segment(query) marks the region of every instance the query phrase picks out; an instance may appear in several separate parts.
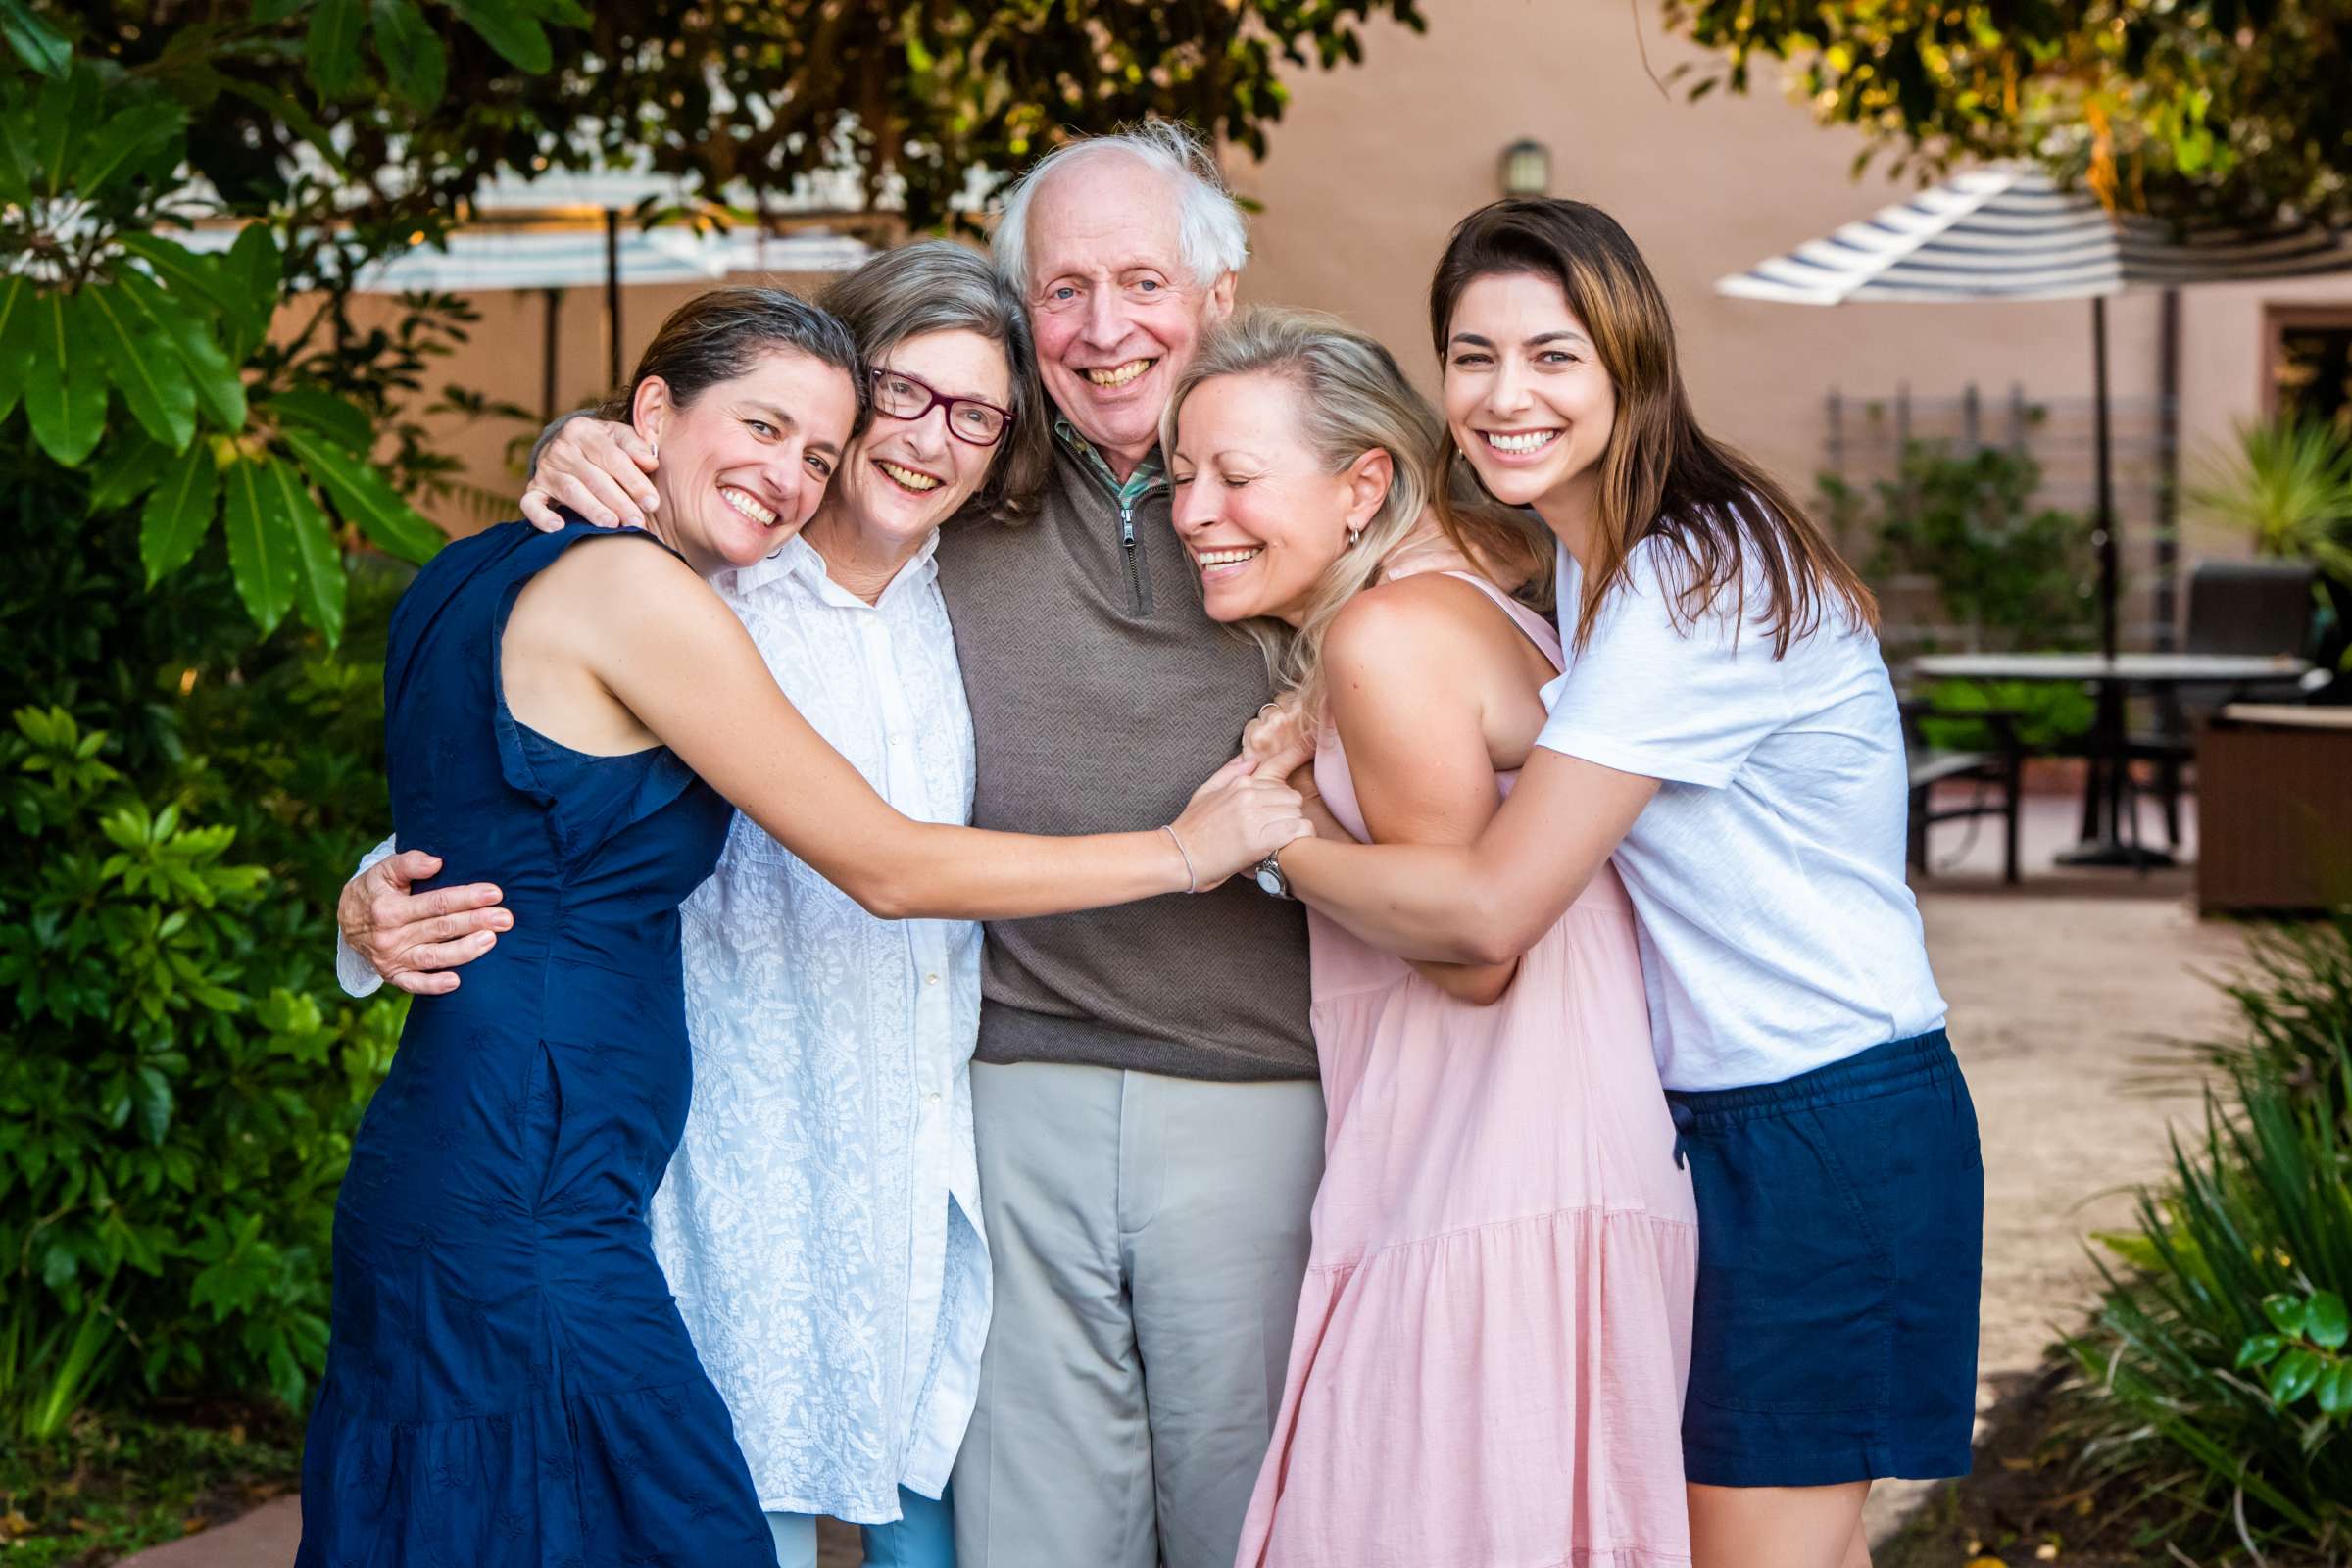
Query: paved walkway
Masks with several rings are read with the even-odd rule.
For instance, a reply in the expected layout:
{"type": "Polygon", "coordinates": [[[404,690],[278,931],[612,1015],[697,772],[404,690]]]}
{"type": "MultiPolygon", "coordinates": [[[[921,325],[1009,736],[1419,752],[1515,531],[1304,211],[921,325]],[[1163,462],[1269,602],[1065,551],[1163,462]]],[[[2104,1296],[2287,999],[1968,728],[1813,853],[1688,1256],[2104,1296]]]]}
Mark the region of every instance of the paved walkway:
{"type": "MultiPolygon", "coordinates": [[[[1921,895],[1931,951],[1952,1013],[1953,1036],[1978,1104],[1985,1151],[1987,1216],[1981,1400],[1990,1402],[1990,1379],[2034,1368],[2043,1350],[2090,1303],[2097,1279],[2082,1248],[2086,1233],[2129,1221],[2129,1184],[2161,1178],[2166,1166],[2165,1123],[2197,1115],[2194,1092],[2153,1096],[2133,1083],[2161,1039],[2199,1035],[2226,1023],[2228,1010],[2209,981],[2242,956],[2241,938],[2229,926],[2199,925],[2188,908],[2184,872],[2141,879],[2123,872],[2052,874],[2047,857],[2068,840],[2072,812],[2064,801],[2038,801],[2027,815],[2028,883],[2017,893],[1998,889],[1989,831],[1949,869],[1965,829],[1938,831],[1937,871],[1921,895]]],[[[295,1503],[281,1498],[234,1524],[129,1559],[140,1568],[286,1568],[298,1538],[295,1503]]],[[[1889,1530],[1921,1489],[1885,1486],[1873,1499],[1874,1535],[1889,1530]]],[[[828,1532],[823,1568],[853,1568],[859,1560],[854,1531],[828,1532]]]]}

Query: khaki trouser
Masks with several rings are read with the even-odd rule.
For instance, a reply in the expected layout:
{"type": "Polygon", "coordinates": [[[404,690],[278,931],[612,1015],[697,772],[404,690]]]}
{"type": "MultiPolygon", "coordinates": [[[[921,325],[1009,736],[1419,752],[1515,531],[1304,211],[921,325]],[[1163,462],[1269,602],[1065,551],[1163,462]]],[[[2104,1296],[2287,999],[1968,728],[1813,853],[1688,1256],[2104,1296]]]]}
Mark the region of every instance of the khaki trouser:
{"type": "Polygon", "coordinates": [[[1322,1166],[1324,1108],[1316,1082],[1204,1083],[1091,1065],[974,1063],[972,1089],[984,1210],[994,1270],[994,1309],[975,1412],[952,1479],[958,1568],[1229,1568],[1280,1398],[1309,1239],[1309,1212],[1322,1166]]]}

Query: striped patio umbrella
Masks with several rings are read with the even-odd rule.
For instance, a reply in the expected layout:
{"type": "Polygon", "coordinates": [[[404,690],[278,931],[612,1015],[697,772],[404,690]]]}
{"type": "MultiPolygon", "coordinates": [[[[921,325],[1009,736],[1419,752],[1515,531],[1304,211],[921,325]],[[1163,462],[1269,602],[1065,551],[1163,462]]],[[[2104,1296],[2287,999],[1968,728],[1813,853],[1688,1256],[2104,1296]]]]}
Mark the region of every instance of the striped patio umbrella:
{"type": "Polygon", "coordinates": [[[2106,299],[2128,291],[2352,272],[2352,248],[2341,235],[2311,223],[2267,229],[2192,228],[2182,232],[2150,218],[2111,212],[2087,192],[2064,188],[2036,168],[2001,166],[1962,173],[1908,200],[1716,282],[1716,291],[1727,296],[1807,305],[1882,302],[1934,303],[2083,299],[2091,300],[2097,484],[2096,523],[2102,649],[2116,653],[2118,579],[2110,442],[2106,299]]]}

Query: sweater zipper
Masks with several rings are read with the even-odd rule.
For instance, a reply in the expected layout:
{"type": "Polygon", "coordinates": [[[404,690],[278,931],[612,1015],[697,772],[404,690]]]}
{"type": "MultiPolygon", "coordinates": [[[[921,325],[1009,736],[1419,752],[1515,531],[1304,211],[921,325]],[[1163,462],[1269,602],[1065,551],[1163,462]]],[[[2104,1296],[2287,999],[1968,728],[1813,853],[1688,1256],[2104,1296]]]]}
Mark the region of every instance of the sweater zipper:
{"type": "Polygon", "coordinates": [[[1131,612],[1141,616],[1151,613],[1148,581],[1133,524],[1133,502],[1122,500],[1120,514],[1121,543],[1131,599],[1131,612]]]}
{"type": "Polygon", "coordinates": [[[1134,506],[1143,498],[1156,492],[1165,481],[1164,477],[1131,498],[1122,498],[1118,486],[1089,464],[1081,463],[1082,466],[1094,483],[1102,487],[1119,507],[1120,545],[1130,595],[1130,612],[1137,616],[1149,616],[1152,610],[1147,562],[1143,558],[1133,524],[1134,506]]]}

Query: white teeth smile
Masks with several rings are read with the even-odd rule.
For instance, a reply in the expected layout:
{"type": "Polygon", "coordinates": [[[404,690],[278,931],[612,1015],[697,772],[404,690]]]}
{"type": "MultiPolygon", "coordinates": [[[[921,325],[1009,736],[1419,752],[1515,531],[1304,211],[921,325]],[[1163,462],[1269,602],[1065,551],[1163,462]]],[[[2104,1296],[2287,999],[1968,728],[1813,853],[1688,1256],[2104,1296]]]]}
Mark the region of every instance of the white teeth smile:
{"type": "Polygon", "coordinates": [[[1502,453],[1525,454],[1540,450],[1557,438],[1562,432],[1557,429],[1507,433],[1491,431],[1481,432],[1487,443],[1502,453]]]}
{"type": "Polygon", "coordinates": [[[1247,562],[1262,552],[1263,546],[1196,552],[1196,559],[1200,567],[1205,568],[1247,562]]]}
{"type": "Polygon", "coordinates": [[[876,460],[876,466],[895,482],[910,490],[926,492],[937,488],[942,482],[939,478],[882,460],[876,460]]]}
{"type": "Polygon", "coordinates": [[[1127,385],[1151,368],[1156,361],[1150,359],[1138,359],[1111,368],[1088,368],[1083,372],[1097,387],[1115,388],[1127,385]]]}
{"type": "Polygon", "coordinates": [[[742,490],[728,486],[720,486],[720,495],[733,510],[764,527],[773,527],[777,521],[777,514],[742,490]]]}

